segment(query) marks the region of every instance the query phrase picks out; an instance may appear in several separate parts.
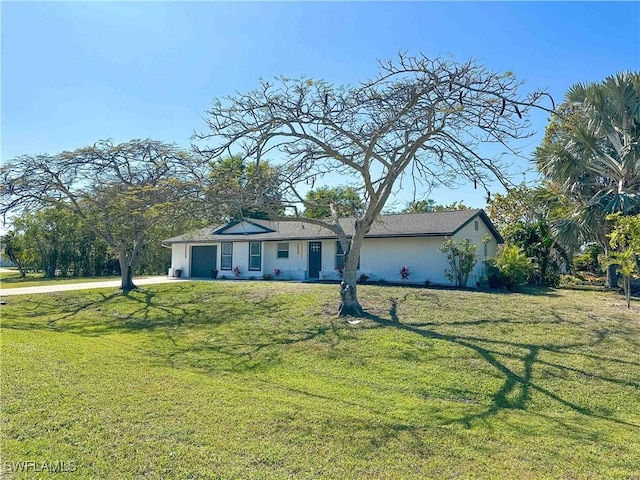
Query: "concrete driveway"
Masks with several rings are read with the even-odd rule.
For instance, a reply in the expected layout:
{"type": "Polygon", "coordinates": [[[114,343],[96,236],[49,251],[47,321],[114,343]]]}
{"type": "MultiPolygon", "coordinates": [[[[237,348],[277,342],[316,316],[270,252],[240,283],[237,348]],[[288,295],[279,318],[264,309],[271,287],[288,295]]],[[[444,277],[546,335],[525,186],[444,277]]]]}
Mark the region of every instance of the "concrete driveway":
{"type": "MultiPolygon", "coordinates": [[[[0,287],[0,297],[16,295],[37,294],[86,289],[109,288],[120,288],[121,280],[110,280],[101,282],[82,282],[67,284],[60,284],[56,285],[54,282],[50,285],[4,289],[0,287]]],[[[188,281],[187,279],[170,278],[166,276],[152,276],[148,277],[142,277],[134,278],[134,284],[138,286],[173,282],[188,281]]]]}

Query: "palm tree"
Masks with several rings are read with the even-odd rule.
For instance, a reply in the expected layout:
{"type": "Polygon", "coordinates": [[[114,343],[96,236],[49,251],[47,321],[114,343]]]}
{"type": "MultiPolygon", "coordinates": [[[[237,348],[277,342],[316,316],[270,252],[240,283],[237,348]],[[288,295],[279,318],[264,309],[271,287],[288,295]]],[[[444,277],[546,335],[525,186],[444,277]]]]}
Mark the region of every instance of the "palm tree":
{"type": "MultiPolygon", "coordinates": [[[[568,214],[554,223],[554,232],[563,243],[573,248],[587,240],[597,240],[607,252],[610,248],[607,237],[610,227],[606,219],[607,215],[618,212],[624,215],[632,215],[640,212],[640,73],[623,72],[606,78],[604,82],[591,84],[576,84],[568,90],[565,101],[549,124],[542,145],[535,151],[535,160],[539,171],[551,181],[561,186],[562,191],[571,201],[573,207],[568,214]]],[[[609,286],[615,286],[613,271],[608,269],[609,286]]]]}

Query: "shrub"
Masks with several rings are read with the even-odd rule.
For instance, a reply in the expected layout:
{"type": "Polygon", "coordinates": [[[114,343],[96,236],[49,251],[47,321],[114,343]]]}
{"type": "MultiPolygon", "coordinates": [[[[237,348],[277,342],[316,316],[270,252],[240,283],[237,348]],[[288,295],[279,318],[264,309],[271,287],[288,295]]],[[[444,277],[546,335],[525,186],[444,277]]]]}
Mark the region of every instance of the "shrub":
{"type": "Polygon", "coordinates": [[[484,261],[485,269],[485,274],[490,288],[499,288],[503,285],[503,281],[499,267],[496,264],[496,258],[488,258],[484,261]]]}
{"type": "Polygon", "coordinates": [[[473,244],[468,240],[461,241],[457,243],[452,240],[447,240],[440,246],[440,251],[446,254],[450,268],[445,270],[445,274],[450,281],[460,287],[466,287],[469,275],[471,271],[478,261],[477,252],[477,246],[473,244]]]}
{"type": "Polygon", "coordinates": [[[366,283],[369,279],[370,278],[369,275],[362,273],[359,277],[358,281],[361,285],[362,284],[366,283]]]}
{"type": "Polygon", "coordinates": [[[404,283],[408,279],[410,275],[410,271],[409,267],[402,266],[399,272],[400,276],[404,283]]]}
{"type": "Polygon", "coordinates": [[[604,253],[603,248],[597,244],[593,244],[586,247],[583,254],[574,256],[573,263],[574,270],[579,271],[585,271],[593,273],[599,273],[603,270],[598,257],[604,253]]]}
{"type": "Polygon", "coordinates": [[[514,290],[518,287],[527,283],[528,279],[532,275],[534,268],[529,259],[520,248],[514,245],[505,245],[502,249],[495,260],[495,266],[499,269],[500,275],[500,280],[503,285],[510,290],[514,290]]]}
{"type": "Polygon", "coordinates": [[[239,266],[235,266],[233,269],[233,273],[236,279],[240,278],[241,274],[241,270],[239,266]]]}
{"type": "Polygon", "coordinates": [[[281,269],[279,268],[274,268],[274,274],[275,278],[280,278],[281,273],[281,269]]]}
{"type": "Polygon", "coordinates": [[[264,274],[262,278],[264,279],[262,280],[268,280],[266,281],[273,280],[274,276],[271,274],[264,274]]]}

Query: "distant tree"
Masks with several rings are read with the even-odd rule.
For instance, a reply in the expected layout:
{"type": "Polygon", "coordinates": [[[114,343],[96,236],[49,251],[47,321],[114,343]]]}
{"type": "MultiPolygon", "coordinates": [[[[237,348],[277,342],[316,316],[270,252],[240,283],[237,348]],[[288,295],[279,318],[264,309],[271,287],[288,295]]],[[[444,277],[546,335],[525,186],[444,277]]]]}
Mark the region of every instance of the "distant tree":
{"type": "MultiPolygon", "coordinates": [[[[541,146],[536,150],[535,158],[538,169],[548,179],[562,186],[563,192],[572,202],[573,208],[569,214],[553,225],[557,236],[563,239],[563,243],[575,247],[590,241],[596,241],[608,252],[610,247],[607,237],[611,226],[606,220],[607,215],[618,212],[628,216],[640,213],[640,73],[625,73],[609,76],[602,83],[576,84],[568,90],[565,102],[551,119],[541,146]]],[[[608,281],[610,286],[616,285],[612,269],[608,269],[608,281]]]]}
{"type": "Polygon", "coordinates": [[[26,247],[23,234],[15,230],[11,230],[1,237],[1,246],[2,252],[18,269],[21,277],[25,277],[28,269],[32,260],[29,256],[28,250],[26,247]]]}
{"type": "Polygon", "coordinates": [[[351,187],[328,187],[324,186],[317,189],[308,191],[304,203],[306,207],[303,214],[305,218],[322,219],[349,217],[354,217],[360,215],[363,209],[363,202],[355,188],[351,187]]]}
{"type": "Polygon", "coordinates": [[[498,193],[494,194],[487,204],[487,214],[490,218],[493,224],[503,233],[506,228],[520,223],[526,225],[532,225],[543,219],[547,218],[549,208],[547,203],[543,199],[543,194],[539,188],[528,187],[524,183],[511,188],[504,194],[498,193]]]}
{"type": "Polygon", "coordinates": [[[215,212],[225,220],[235,219],[239,217],[266,218],[275,213],[283,213],[284,209],[280,196],[278,171],[265,161],[258,164],[250,162],[239,156],[228,156],[214,159],[210,163],[210,170],[205,182],[205,192],[208,205],[215,205],[215,212]]]}
{"type": "Polygon", "coordinates": [[[437,204],[434,199],[424,199],[410,202],[405,209],[402,210],[402,213],[420,213],[440,211],[461,210],[470,209],[461,201],[455,201],[448,205],[437,204]]]}
{"type": "Polygon", "coordinates": [[[115,144],[108,140],[101,141],[92,146],[54,155],[23,155],[2,166],[0,172],[3,182],[0,192],[0,214],[16,214],[38,210],[48,206],[64,208],[76,215],[118,255],[122,278],[121,287],[124,291],[135,288],[133,275],[140,261],[143,246],[153,237],[153,231],[159,226],[201,210],[202,163],[199,158],[170,144],[147,139],[115,144]]]}
{"type": "Polygon", "coordinates": [[[479,143],[494,142],[513,153],[516,149],[513,141],[530,136],[526,116],[531,106],[538,106],[546,92],[537,91],[525,97],[519,94],[520,84],[511,72],[493,73],[475,61],[460,63],[444,58],[415,57],[401,54],[397,59],[381,62],[378,76],[353,87],[336,87],[325,82],[306,78],[292,79],[281,77],[274,81],[263,80],[256,90],[221,99],[215,99],[205,118],[208,130],[194,136],[196,150],[210,158],[216,158],[236,149],[245,158],[252,158],[258,165],[266,155],[278,160],[283,198],[288,207],[306,206],[305,190],[330,174],[347,178],[363,200],[363,208],[347,234],[336,217],[322,220],[298,215],[278,218],[284,221],[303,221],[324,227],[336,234],[345,253],[345,266],[339,311],[342,315],[363,313],[357,294],[357,265],[363,239],[385,206],[388,199],[404,178],[434,185],[451,185],[462,179],[473,180],[485,188],[497,177],[506,184],[505,169],[499,157],[488,158],[478,153],[479,143]],[[213,141],[213,146],[199,146],[198,141],[213,141]]]}
{"type": "Polygon", "coordinates": [[[557,243],[551,234],[549,225],[544,218],[532,224],[527,224],[520,222],[505,229],[504,237],[506,242],[519,247],[528,258],[534,262],[534,271],[530,278],[530,283],[534,284],[554,287],[559,284],[561,267],[570,263],[570,257],[561,245],[557,243]]]}
{"type": "Polygon", "coordinates": [[[75,259],[75,244],[77,240],[78,226],[78,218],[68,211],[59,207],[52,207],[43,209],[34,213],[29,213],[16,220],[14,226],[20,231],[24,233],[24,248],[29,251],[32,257],[37,263],[38,269],[44,272],[45,277],[54,278],[59,269],[62,275],[66,277],[75,259]]]}
{"type": "Polygon", "coordinates": [[[559,218],[563,218],[567,213],[567,199],[557,189],[557,185],[546,183],[535,187],[529,187],[523,184],[510,188],[506,194],[495,194],[488,203],[487,208],[488,215],[499,230],[507,243],[515,245],[522,249],[526,256],[534,261],[535,273],[531,276],[530,281],[538,285],[557,286],[561,269],[565,265],[570,265],[572,254],[553,234],[551,224],[559,218]]]}

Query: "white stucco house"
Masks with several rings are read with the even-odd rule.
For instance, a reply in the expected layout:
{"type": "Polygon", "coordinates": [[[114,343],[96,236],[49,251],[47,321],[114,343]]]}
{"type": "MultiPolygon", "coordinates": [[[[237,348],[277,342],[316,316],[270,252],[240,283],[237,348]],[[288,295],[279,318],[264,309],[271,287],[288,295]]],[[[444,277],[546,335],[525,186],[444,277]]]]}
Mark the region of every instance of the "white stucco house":
{"type": "MultiPolygon", "coordinates": [[[[174,277],[178,268],[182,277],[193,278],[211,278],[211,270],[218,270],[218,277],[234,278],[234,267],[239,269],[241,278],[261,278],[265,275],[273,275],[278,268],[281,278],[302,280],[339,279],[338,267],[343,265],[342,249],[334,233],[318,226],[298,221],[273,221],[245,218],[222,225],[208,227],[165,240],[163,244],[172,249],[172,261],[169,275],[174,277]]],[[[469,277],[469,286],[475,286],[485,272],[482,260],[496,255],[497,245],[504,241],[482,209],[468,209],[464,210],[408,214],[381,215],[363,241],[360,258],[359,273],[369,275],[370,281],[381,280],[396,282],[401,280],[399,272],[402,267],[410,268],[409,283],[422,283],[428,280],[434,284],[451,284],[444,274],[448,265],[445,255],[438,250],[445,239],[468,240],[477,245],[479,261],[469,277]]],[[[344,218],[341,222],[346,234],[352,233],[354,219],[344,218]]]]}

